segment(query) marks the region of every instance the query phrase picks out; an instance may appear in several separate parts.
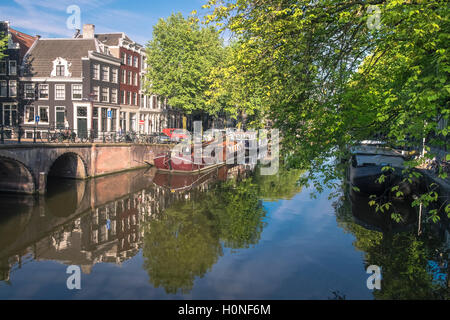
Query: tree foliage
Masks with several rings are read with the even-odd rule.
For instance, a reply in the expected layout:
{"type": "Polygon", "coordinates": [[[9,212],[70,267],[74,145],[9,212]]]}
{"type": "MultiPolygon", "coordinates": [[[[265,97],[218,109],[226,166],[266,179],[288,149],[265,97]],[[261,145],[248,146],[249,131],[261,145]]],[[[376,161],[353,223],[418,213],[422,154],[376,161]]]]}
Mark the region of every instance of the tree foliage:
{"type": "MultiPolygon", "coordinates": [[[[257,96],[259,110],[281,130],[283,147],[289,165],[309,169],[309,178],[333,181],[332,177],[340,174],[328,160],[333,157],[339,158],[348,146],[358,141],[380,137],[392,145],[400,144],[418,149],[426,138],[428,146],[448,147],[448,125],[450,89],[448,79],[450,69],[448,45],[450,34],[449,16],[450,8],[446,2],[441,0],[371,0],[367,1],[339,0],[257,0],[236,0],[232,1],[212,0],[204,8],[212,10],[206,17],[207,21],[231,32],[236,50],[231,71],[241,81],[241,100],[257,96]]],[[[405,172],[407,180],[411,173],[405,172]]]]}
{"type": "Polygon", "coordinates": [[[1,33],[0,34],[0,59],[4,58],[5,56],[5,52],[7,48],[8,40],[8,36],[1,33]]]}
{"type": "Polygon", "coordinates": [[[225,50],[218,32],[212,27],[201,27],[198,19],[194,15],[186,19],[179,13],[170,15],[166,20],[162,19],[154,26],[153,38],[147,45],[148,72],[146,76],[146,88],[149,93],[168,98],[168,104],[173,107],[178,108],[187,112],[203,111],[215,115],[221,108],[220,101],[211,104],[208,94],[212,83],[211,74],[225,59],[225,50]]]}

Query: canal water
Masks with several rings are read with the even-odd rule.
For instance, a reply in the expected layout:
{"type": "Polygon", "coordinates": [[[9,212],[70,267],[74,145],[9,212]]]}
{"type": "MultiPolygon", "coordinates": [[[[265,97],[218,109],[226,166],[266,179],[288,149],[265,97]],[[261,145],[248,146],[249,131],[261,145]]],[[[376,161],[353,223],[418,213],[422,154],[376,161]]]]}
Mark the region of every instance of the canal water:
{"type": "Polygon", "coordinates": [[[211,173],[194,176],[172,176],[149,170],[134,171],[87,181],[49,180],[49,194],[43,197],[0,195],[0,299],[344,299],[449,299],[448,261],[450,242],[448,225],[443,221],[437,224],[422,221],[419,227],[417,210],[404,203],[395,203],[395,210],[405,217],[401,223],[393,223],[389,213],[377,213],[367,204],[368,200],[349,191],[345,184],[336,190],[325,189],[321,194],[297,184],[303,172],[281,170],[276,176],[260,176],[257,169],[240,166],[217,169],[211,173]],[[68,290],[68,266],[79,266],[81,270],[81,290],[68,290]],[[381,289],[369,289],[367,268],[372,265],[380,267],[381,289]]]}

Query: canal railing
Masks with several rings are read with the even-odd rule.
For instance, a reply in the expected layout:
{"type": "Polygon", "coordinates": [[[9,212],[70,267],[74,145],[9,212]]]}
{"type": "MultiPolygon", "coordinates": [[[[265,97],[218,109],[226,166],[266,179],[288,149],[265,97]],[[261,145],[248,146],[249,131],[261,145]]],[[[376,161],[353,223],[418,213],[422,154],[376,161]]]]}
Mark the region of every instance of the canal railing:
{"type": "Polygon", "coordinates": [[[8,126],[0,125],[0,144],[12,144],[31,143],[35,144],[42,143],[114,143],[145,144],[159,144],[172,143],[169,138],[165,139],[161,139],[161,134],[155,133],[151,134],[147,134],[131,131],[100,131],[90,130],[89,132],[85,130],[79,130],[72,128],[66,128],[58,126],[49,126],[45,128],[17,126],[8,126]]]}

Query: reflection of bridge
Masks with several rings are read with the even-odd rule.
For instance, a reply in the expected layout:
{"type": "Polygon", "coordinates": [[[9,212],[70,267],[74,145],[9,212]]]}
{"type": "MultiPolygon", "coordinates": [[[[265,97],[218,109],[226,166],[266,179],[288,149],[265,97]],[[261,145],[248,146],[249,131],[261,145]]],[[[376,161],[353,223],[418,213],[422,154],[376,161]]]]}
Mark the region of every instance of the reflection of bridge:
{"type": "Polygon", "coordinates": [[[151,217],[155,217],[174,202],[183,198],[190,198],[192,192],[202,192],[208,189],[208,183],[182,193],[175,193],[166,188],[153,184],[155,173],[153,169],[146,172],[142,170],[126,172],[87,181],[73,181],[71,186],[66,192],[62,186],[57,193],[50,192],[46,198],[42,198],[38,201],[32,196],[17,196],[0,199],[2,213],[15,212],[6,223],[2,222],[0,228],[0,281],[8,279],[10,273],[30,260],[55,260],[70,265],[81,265],[84,273],[89,273],[93,265],[100,262],[121,263],[137,254],[141,247],[143,235],[141,225],[151,217]]]}
{"type": "Polygon", "coordinates": [[[0,192],[10,192],[30,194],[37,193],[45,194],[47,187],[47,176],[77,179],[85,179],[145,166],[147,162],[152,162],[154,155],[170,148],[170,146],[164,145],[105,144],[58,144],[25,145],[0,145],[0,192]]]}

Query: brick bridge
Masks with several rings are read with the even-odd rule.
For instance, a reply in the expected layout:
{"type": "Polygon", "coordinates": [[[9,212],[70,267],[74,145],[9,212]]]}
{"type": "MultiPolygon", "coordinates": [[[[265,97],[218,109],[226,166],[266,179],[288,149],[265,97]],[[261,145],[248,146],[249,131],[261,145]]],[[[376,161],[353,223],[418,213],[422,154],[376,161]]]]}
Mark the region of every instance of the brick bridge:
{"type": "Polygon", "coordinates": [[[169,150],[171,146],[167,145],[123,144],[12,144],[0,146],[0,192],[8,192],[30,194],[45,194],[47,187],[47,177],[55,177],[75,179],[88,179],[128,170],[140,168],[152,163],[155,155],[163,151],[169,150]]]}

